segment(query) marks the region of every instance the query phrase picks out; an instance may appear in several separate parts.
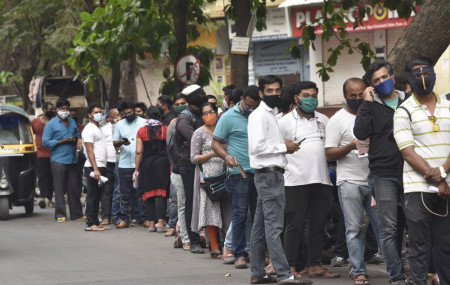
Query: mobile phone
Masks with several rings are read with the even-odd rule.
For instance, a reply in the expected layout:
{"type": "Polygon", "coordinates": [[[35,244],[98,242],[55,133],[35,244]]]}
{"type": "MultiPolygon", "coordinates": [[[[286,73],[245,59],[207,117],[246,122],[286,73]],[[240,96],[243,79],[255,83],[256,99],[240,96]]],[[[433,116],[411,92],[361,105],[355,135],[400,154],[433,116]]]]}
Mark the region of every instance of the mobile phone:
{"type": "Polygon", "coordinates": [[[126,138],[122,138],[122,139],[124,142],[128,142],[130,141],[126,138]]]}
{"type": "Polygon", "coordinates": [[[301,143],[305,140],[306,140],[306,137],[297,142],[294,143],[299,144],[301,143]]]}
{"type": "Polygon", "coordinates": [[[71,138],[73,139],[78,138],[79,134],[78,132],[77,134],[76,134],[71,138]]]}

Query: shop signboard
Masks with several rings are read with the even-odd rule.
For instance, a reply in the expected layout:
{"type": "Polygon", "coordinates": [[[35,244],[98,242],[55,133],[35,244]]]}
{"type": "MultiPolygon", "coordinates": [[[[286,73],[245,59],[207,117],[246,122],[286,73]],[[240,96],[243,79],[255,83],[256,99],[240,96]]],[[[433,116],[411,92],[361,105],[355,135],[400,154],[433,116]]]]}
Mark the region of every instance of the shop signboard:
{"type": "MultiPolygon", "coordinates": [[[[408,26],[412,19],[414,14],[407,20],[399,17],[397,11],[391,11],[383,6],[382,4],[376,4],[374,5],[369,3],[364,5],[370,9],[370,14],[363,19],[363,26],[359,26],[355,29],[353,29],[353,22],[354,18],[358,12],[358,7],[353,7],[347,11],[349,19],[346,30],[348,32],[352,32],[376,30],[383,29],[400,28],[408,26]]],[[[323,16],[322,11],[322,6],[313,6],[315,7],[296,8],[292,9],[292,33],[293,37],[301,37],[302,31],[300,28],[303,23],[310,24],[315,19],[323,16]]],[[[315,29],[317,36],[323,33],[322,27],[317,22],[315,29]]],[[[418,10],[419,6],[415,8],[418,10]]]]}

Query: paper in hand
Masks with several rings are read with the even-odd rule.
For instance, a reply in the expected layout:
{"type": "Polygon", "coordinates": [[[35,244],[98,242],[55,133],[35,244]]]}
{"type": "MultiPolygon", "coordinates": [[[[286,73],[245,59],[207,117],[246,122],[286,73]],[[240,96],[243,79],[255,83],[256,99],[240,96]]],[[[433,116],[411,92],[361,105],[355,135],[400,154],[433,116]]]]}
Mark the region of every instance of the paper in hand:
{"type": "MultiPolygon", "coordinates": [[[[100,182],[102,183],[106,183],[108,180],[108,178],[103,176],[100,176],[100,182]]],[[[94,178],[94,173],[92,170],[89,175],[91,178],[94,178]]]]}

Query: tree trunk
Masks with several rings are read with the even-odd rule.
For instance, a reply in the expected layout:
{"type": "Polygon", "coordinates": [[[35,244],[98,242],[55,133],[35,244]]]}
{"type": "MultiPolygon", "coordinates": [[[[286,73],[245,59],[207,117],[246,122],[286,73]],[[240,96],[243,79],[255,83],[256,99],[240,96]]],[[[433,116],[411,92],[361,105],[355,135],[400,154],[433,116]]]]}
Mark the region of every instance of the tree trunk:
{"type": "MultiPolygon", "coordinates": [[[[233,84],[236,85],[237,88],[242,90],[248,86],[248,54],[244,55],[232,54],[231,59],[231,75],[233,84]]],[[[247,0],[240,0],[235,2],[236,20],[236,36],[241,37],[246,37],[248,26],[250,22],[251,16],[251,2],[247,0]]]]}
{"type": "Polygon", "coordinates": [[[446,0],[427,0],[421,7],[419,11],[410,24],[406,27],[390,53],[387,59],[394,67],[396,75],[405,73],[405,66],[407,62],[417,57],[426,56],[436,63],[440,57],[450,44],[450,32],[448,24],[448,15],[441,15],[444,10],[442,5],[449,5],[446,0]]]}
{"type": "MultiPolygon", "coordinates": [[[[186,35],[187,31],[186,30],[186,16],[188,4],[188,1],[184,0],[174,0],[173,9],[174,31],[177,43],[177,57],[175,65],[179,58],[187,54],[186,53],[187,38],[186,35]]],[[[185,85],[176,78],[175,79],[175,93],[181,92],[184,86],[185,85]]]]}
{"type": "Polygon", "coordinates": [[[114,108],[117,104],[119,100],[120,83],[121,79],[121,73],[120,64],[115,64],[112,69],[111,78],[110,88],[109,93],[110,108],[114,108]]]}
{"type": "Polygon", "coordinates": [[[131,57],[133,58],[130,59],[125,61],[121,64],[121,70],[122,74],[121,81],[122,96],[123,100],[133,102],[137,102],[137,92],[135,76],[136,68],[136,58],[131,57]]]}

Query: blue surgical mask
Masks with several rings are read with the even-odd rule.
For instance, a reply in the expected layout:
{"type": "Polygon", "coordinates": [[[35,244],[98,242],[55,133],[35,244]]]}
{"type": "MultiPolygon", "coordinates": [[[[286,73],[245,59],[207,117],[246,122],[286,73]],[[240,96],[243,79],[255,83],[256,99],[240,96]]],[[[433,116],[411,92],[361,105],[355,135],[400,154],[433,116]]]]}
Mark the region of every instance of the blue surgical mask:
{"type": "Polygon", "coordinates": [[[362,103],[364,102],[364,99],[351,99],[345,98],[346,102],[350,109],[355,110],[353,111],[357,111],[362,103]]]}
{"type": "Polygon", "coordinates": [[[95,113],[93,116],[93,120],[98,123],[102,121],[103,117],[104,116],[100,113],[95,113]]]}
{"type": "Polygon", "coordinates": [[[392,78],[390,78],[374,86],[374,89],[377,94],[382,96],[386,96],[391,94],[394,89],[394,82],[392,78]]]}
{"type": "Polygon", "coordinates": [[[249,117],[249,115],[254,111],[251,109],[247,108],[243,108],[242,113],[241,112],[242,116],[243,116],[247,118],[249,117]]]}

